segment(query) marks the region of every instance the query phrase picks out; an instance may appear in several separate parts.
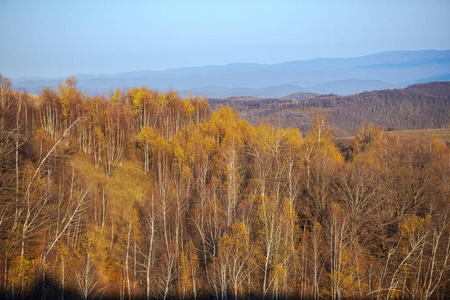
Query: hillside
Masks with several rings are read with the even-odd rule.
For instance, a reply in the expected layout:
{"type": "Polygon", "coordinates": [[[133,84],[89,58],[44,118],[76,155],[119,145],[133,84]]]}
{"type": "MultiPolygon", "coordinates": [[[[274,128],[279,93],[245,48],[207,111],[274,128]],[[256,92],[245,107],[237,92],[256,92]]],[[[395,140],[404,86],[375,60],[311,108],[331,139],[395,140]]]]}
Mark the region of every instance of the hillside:
{"type": "Polygon", "coordinates": [[[384,126],[390,129],[413,129],[442,128],[448,126],[450,119],[450,82],[435,82],[431,83],[412,85],[404,89],[385,90],[366,92],[349,96],[327,95],[320,95],[313,98],[298,100],[289,100],[289,96],[281,99],[254,99],[250,100],[230,99],[212,99],[208,101],[213,108],[219,105],[226,105],[234,107],[239,111],[242,117],[255,124],[265,122],[284,127],[290,126],[306,131],[311,127],[312,116],[318,111],[330,114],[330,121],[333,125],[338,136],[352,136],[361,123],[372,124],[376,126],[384,126]]]}
{"type": "MultiPolygon", "coordinates": [[[[328,115],[316,112],[312,117],[312,127],[307,131],[264,124],[260,126],[250,124],[227,106],[212,110],[204,97],[183,98],[173,91],[163,93],[143,87],[92,97],[80,92],[75,78],[69,78],[57,89],[45,89],[37,96],[14,92],[8,79],[0,75],[0,299],[234,299],[393,298],[439,298],[450,293],[450,151],[436,136],[401,138],[373,125],[359,126],[344,154],[337,146],[328,115]]],[[[415,86],[410,89],[379,92],[355,99],[381,99],[383,95],[407,94],[415,103],[440,105],[443,97],[427,95],[428,86],[415,86]]],[[[290,100],[293,106],[310,101],[328,103],[331,108],[351,101],[329,95],[307,100],[290,100]]],[[[274,106],[280,100],[237,98],[228,100],[254,107],[274,106]]]]}
{"type": "Polygon", "coordinates": [[[182,91],[181,91],[179,95],[186,96],[190,93],[194,95],[198,95],[202,97],[219,98],[225,98],[237,96],[242,97],[282,97],[288,94],[301,93],[305,91],[305,89],[297,86],[286,84],[288,85],[275,86],[271,86],[259,89],[239,87],[234,88],[212,87],[214,86],[208,87],[198,88],[182,91]]]}
{"type": "Polygon", "coordinates": [[[315,98],[313,97],[320,95],[316,93],[304,92],[300,92],[298,93],[290,94],[286,96],[279,98],[282,100],[301,100],[315,98]]]}

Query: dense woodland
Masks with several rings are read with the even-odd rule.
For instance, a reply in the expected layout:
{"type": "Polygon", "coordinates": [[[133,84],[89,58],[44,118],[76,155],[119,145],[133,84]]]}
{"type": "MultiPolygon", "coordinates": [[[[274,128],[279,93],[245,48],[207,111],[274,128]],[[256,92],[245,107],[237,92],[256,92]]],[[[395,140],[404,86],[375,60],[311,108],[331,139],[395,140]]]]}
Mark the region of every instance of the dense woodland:
{"type": "Polygon", "coordinates": [[[326,114],[318,113],[313,118],[313,127],[308,131],[276,128],[269,124],[251,125],[230,108],[222,107],[212,111],[205,99],[189,97],[183,99],[172,91],[166,93],[140,88],[111,92],[109,96],[88,97],[77,89],[75,78],[69,78],[55,90],[45,89],[37,96],[14,92],[7,77],[0,77],[0,299],[74,299],[109,298],[132,299],[260,298],[295,299],[343,298],[392,299],[398,298],[443,299],[450,296],[450,150],[435,138],[425,139],[417,137],[407,141],[387,136],[384,130],[362,124],[356,132],[349,151],[344,155],[335,145],[332,127],[326,114]]]}
{"type": "Polygon", "coordinates": [[[298,128],[303,131],[307,131],[318,108],[330,116],[330,121],[334,126],[335,134],[341,137],[352,136],[358,129],[361,123],[372,124],[378,127],[384,126],[390,129],[402,129],[445,128],[450,126],[450,82],[434,82],[430,83],[412,85],[404,89],[372,91],[348,96],[328,95],[316,95],[308,93],[298,93],[278,99],[245,99],[239,98],[217,99],[211,99],[210,103],[214,109],[220,105],[235,107],[239,111],[241,116],[257,126],[262,122],[267,122],[277,126],[298,128]]]}

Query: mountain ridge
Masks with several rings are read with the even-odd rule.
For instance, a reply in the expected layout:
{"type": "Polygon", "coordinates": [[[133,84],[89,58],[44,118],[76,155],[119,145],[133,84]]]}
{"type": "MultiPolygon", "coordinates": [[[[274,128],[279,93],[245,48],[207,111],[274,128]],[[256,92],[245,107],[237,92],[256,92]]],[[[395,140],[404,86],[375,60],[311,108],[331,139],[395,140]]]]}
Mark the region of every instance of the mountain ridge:
{"type": "MultiPolygon", "coordinates": [[[[346,58],[319,58],[303,60],[297,60],[273,64],[245,63],[234,63],[223,65],[213,65],[198,67],[188,67],[176,68],[160,71],[145,70],[120,73],[95,75],[83,74],[76,75],[80,89],[89,93],[107,93],[113,89],[125,89],[135,86],[142,86],[163,91],[170,89],[200,95],[195,92],[208,87],[216,87],[238,93],[230,96],[249,96],[248,92],[254,91],[250,96],[267,97],[274,97],[271,92],[264,94],[260,90],[278,86],[296,86],[304,88],[303,92],[321,92],[311,88],[323,85],[335,85],[332,90],[325,91],[337,94],[351,94],[368,90],[375,90],[380,88],[380,82],[385,83],[384,87],[404,87],[413,83],[420,83],[427,78],[434,78],[450,74],[450,50],[422,50],[418,51],[389,51],[362,56],[346,58]],[[353,80],[360,83],[367,83],[361,88],[355,87],[349,89],[345,80],[353,80]]],[[[38,93],[43,86],[56,87],[62,78],[21,78],[11,78],[15,89],[20,90],[26,90],[31,93],[38,93]]],[[[278,91],[275,96],[280,97],[292,94],[291,89],[284,91],[278,91]]],[[[205,96],[215,98],[220,91],[212,91],[215,94],[205,96]]]]}

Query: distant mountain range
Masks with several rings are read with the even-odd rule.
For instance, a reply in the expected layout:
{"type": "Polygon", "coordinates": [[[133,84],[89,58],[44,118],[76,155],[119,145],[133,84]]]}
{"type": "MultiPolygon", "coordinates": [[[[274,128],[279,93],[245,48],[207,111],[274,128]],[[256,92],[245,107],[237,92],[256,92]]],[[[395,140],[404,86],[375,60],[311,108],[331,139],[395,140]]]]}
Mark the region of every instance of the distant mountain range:
{"type": "MultiPolygon", "coordinates": [[[[424,50],[422,51],[402,51],[384,52],[366,56],[350,58],[323,58],[294,61],[276,64],[249,64],[243,63],[224,65],[170,69],[165,71],[137,71],[112,75],[89,75],[83,74],[75,75],[80,89],[89,94],[107,93],[113,89],[126,89],[133,86],[143,86],[164,91],[171,88],[178,91],[184,96],[190,93],[211,98],[224,98],[234,96],[273,97],[281,97],[291,94],[302,92],[347,95],[367,91],[405,87],[411,84],[439,81],[445,81],[450,79],[450,50],[439,51],[435,50],[424,50]]],[[[30,93],[38,94],[43,87],[54,87],[65,78],[11,78],[16,90],[26,90],[30,93]]]]}

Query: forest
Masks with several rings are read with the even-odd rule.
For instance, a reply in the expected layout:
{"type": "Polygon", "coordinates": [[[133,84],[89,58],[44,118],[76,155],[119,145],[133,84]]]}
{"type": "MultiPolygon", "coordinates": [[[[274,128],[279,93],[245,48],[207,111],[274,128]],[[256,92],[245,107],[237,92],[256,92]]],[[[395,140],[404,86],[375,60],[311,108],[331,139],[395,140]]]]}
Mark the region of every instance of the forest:
{"type": "Polygon", "coordinates": [[[372,91],[346,96],[341,96],[333,94],[325,95],[306,93],[297,93],[278,99],[274,99],[234,97],[225,99],[208,99],[213,109],[221,105],[233,107],[239,111],[241,117],[256,125],[266,122],[277,126],[298,128],[305,133],[311,126],[312,120],[318,109],[329,115],[336,136],[341,137],[353,136],[362,122],[369,124],[373,124],[377,127],[383,126],[391,130],[412,130],[430,128],[446,128],[450,126],[449,120],[450,110],[450,81],[410,85],[406,88],[400,89],[372,91]]]}
{"type": "Polygon", "coordinates": [[[385,129],[359,123],[347,152],[338,147],[329,115],[318,110],[309,129],[284,128],[266,123],[252,125],[231,108],[220,106],[212,110],[205,98],[189,96],[183,99],[174,90],[163,93],[143,87],[112,91],[109,95],[89,96],[81,93],[73,76],[54,89],[44,88],[38,96],[14,91],[8,78],[0,75],[0,298],[7,299],[407,299],[446,299],[450,294],[450,148],[440,143],[435,135],[430,138],[413,137],[407,140],[387,135],[385,129]]]}

